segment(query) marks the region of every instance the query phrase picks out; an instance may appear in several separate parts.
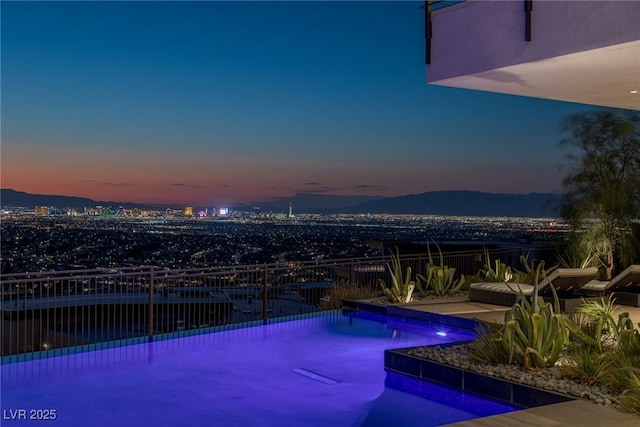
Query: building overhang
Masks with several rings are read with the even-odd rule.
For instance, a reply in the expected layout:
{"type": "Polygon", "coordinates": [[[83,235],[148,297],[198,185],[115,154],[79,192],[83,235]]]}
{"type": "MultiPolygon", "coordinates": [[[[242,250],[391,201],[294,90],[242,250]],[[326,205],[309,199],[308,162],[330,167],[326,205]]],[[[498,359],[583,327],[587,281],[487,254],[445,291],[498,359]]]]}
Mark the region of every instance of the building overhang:
{"type": "Polygon", "coordinates": [[[427,80],[430,84],[634,110],[640,110],[640,1],[539,1],[527,0],[491,1],[482,0],[450,1],[427,1],[425,19],[427,80]]]}
{"type": "Polygon", "coordinates": [[[635,110],[640,110],[640,40],[531,62],[503,67],[476,73],[429,82],[430,84],[524,96],[572,102],[635,110]]]}

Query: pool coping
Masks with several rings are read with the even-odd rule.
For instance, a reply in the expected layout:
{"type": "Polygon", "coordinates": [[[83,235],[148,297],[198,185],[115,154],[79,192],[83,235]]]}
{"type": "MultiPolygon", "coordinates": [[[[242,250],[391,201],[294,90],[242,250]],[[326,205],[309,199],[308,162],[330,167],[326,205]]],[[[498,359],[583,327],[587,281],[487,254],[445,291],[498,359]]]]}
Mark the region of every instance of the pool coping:
{"type": "MultiPolygon", "coordinates": [[[[409,348],[384,350],[384,369],[423,380],[438,383],[462,391],[471,393],[503,402],[522,408],[529,408],[575,400],[579,399],[575,397],[534,387],[464,369],[411,355],[407,353],[416,347],[409,348]]],[[[463,344],[460,342],[447,345],[437,345],[441,347],[463,344]]]]}
{"type": "MultiPolygon", "coordinates": [[[[487,375],[408,354],[409,351],[418,347],[385,350],[384,359],[384,366],[385,370],[436,383],[458,390],[489,398],[525,409],[529,408],[581,399],[577,397],[538,388],[487,375]]],[[[368,300],[344,301],[345,308],[372,312],[378,314],[416,320],[429,324],[443,325],[466,330],[473,330],[483,323],[470,319],[436,313],[414,310],[409,306],[385,305],[368,300]]],[[[470,342],[467,341],[444,344],[437,344],[433,346],[446,347],[470,342]]]]}
{"type": "Polygon", "coordinates": [[[424,323],[442,325],[472,331],[482,324],[481,322],[471,319],[412,309],[410,305],[385,305],[374,302],[379,299],[373,300],[347,300],[343,301],[343,307],[347,309],[366,311],[381,315],[388,315],[405,319],[417,320],[424,323]]]}

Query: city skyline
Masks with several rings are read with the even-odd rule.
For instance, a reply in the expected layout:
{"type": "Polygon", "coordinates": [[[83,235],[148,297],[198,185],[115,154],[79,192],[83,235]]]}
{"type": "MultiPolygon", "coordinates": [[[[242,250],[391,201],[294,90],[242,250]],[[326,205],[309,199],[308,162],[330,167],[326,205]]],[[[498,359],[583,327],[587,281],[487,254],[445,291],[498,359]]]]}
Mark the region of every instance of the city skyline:
{"type": "Polygon", "coordinates": [[[565,116],[598,107],[426,85],[422,2],[2,2],[2,187],[35,194],[51,194],[140,203],[174,203],[201,206],[256,202],[303,193],[389,197],[430,191],[463,189],[499,193],[560,192],[563,171],[558,168],[562,157],[560,123],[565,116]]]}

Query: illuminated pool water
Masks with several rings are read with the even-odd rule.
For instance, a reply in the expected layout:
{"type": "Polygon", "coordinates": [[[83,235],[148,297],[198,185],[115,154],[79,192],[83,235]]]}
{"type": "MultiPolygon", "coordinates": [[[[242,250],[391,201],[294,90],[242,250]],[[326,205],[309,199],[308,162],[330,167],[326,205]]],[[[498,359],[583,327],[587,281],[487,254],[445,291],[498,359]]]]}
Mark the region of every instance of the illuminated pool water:
{"type": "Polygon", "coordinates": [[[260,426],[426,426],[443,424],[512,411],[517,408],[384,371],[383,364],[384,349],[467,340],[473,336],[471,332],[427,326],[418,322],[398,320],[361,312],[353,313],[330,312],[303,319],[207,334],[10,364],[2,365],[2,426],[35,425],[31,418],[56,417],[55,421],[40,421],[43,425],[76,426],[260,426]]]}

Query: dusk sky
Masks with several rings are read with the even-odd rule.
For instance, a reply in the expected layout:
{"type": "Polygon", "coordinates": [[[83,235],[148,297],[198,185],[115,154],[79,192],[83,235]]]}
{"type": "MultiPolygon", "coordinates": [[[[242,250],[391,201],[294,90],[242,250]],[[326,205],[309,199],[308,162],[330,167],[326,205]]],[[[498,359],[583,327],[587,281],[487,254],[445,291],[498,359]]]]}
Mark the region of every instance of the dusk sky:
{"type": "Polygon", "coordinates": [[[1,187],[32,193],[79,196],[105,201],[178,204],[204,206],[254,202],[301,193],[391,196],[438,190],[466,189],[500,193],[559,192],[564,171],[558,169],[562,159],[560,123],[566,115],[595,109],[582,105],[426,85],[422,2],[121,2],[1,2],[1,187]]]}

